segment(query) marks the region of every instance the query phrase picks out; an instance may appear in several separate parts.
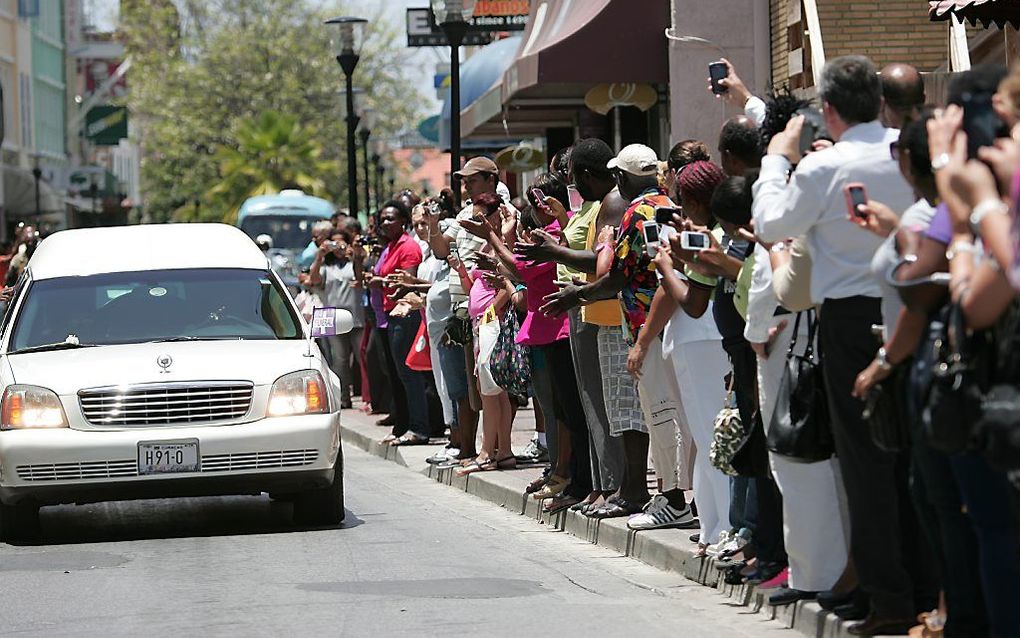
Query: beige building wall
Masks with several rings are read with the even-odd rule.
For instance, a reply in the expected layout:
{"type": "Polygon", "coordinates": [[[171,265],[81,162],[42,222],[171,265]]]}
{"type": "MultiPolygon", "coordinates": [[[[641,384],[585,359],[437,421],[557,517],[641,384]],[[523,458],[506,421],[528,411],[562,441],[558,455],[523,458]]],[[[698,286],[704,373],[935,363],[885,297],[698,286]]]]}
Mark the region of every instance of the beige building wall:
{"type": "Polygon", "coordinates": [[[770,79],[769,38],[769,0],[673,0],[671,38],[669,43],[671,142],[692,138],[706,141],[715,156],[719,132],[726,118],[740,111],[726,108],[722,100],[716,98],[707,90],[708,64],[722,57],[729,58],[752,91],[761,92],[767,88],[770,79]]]}

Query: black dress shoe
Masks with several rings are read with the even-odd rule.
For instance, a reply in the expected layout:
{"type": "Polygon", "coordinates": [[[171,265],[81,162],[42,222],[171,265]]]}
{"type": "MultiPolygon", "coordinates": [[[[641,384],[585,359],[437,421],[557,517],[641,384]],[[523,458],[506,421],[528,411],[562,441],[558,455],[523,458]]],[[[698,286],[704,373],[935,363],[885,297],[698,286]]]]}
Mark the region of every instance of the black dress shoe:
{"type": "Polygon", "coordinates": [[[861,605],[856,602],[852,602],[847,604],[835,607],[832,611],[841,619],[847,621],[856,621],[865,619],[869,611],[868,607],[861,605]]]}
{"type": "Polygon", "coordinates": [[[853,635],[871,636],[874,635],[899,635],[906,634],[916,623],[916,619],[912,618],[884,618],[869,614],[865,620],[853,624],[847,627],[847,632],[853,635]]]}
{"type": "Polygon", "coordinates": [[[851,591],[839,593],[831,591],[827,591],[819,593],[816,599],[821,608],[827,611],[832,611],[837,607],[848,604],[854,600],[856,593],[856,589],[851,591]]]}
{"type": "Polygon", "coordinates": [[[768,600],[768,604],[774,606],[781,606],[795,603],[800,600],[811,600],[816,598],[818,592],[801,591],[796,589],[783,588],[769,596],[768,600]]]}

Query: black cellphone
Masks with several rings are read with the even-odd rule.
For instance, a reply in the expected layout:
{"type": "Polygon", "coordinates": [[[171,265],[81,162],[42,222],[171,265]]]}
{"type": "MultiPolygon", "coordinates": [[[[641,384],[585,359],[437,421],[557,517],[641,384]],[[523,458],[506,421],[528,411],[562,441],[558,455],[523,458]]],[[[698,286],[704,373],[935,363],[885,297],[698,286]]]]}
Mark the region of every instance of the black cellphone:
{"type": "Polygon", "coordinates": [[[710,76],[712,92],[718,95],[727,92],[728,88],[718,83],[728,76],[728,68],[725,62],[719,61],[709,63],[709,76],[710,76]]]}
{"type": "Polygon", "coordinates": [[[977,159],[979,148],[993,145],[996,138],[1005,137],[1008,133],[1006,125],[994,111],[991,93],[984,92],[978,93],[964,92],[961,97],[963,109],[963,129],[967,135],[968,143],[968,155],[970,159],[977,159]]]}
{"type": "Polygon", "coordinates": [[[655,208],[655,214],[654,218],[657,223],[661,225],[672,225],[675,223],[674,219],[674,215],[680,215],[680,209],[673,207],[659,206],[655,208]]]}
{"type": "Polygon", "coordinates": [[[829,137],[821,111],[811,107],[798,110],[795,114],[804,116],[804,120],[799,141],[799,149],[802,156],[811,151],[813,143],[820,139],[824,139],[829,137]]]}

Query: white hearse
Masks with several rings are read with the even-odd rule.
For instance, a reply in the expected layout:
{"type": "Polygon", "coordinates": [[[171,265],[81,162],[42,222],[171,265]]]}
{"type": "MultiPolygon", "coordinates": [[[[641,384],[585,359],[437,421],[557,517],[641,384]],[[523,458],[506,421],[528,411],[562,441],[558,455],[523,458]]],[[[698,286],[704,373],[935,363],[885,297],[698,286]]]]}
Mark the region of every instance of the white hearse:
{"type": "MultiPolygon", "coordinates": [[[[264,254],[240,229],[220,224],[171,224],[68,230],[51,235],[40,244],[17,285],[0,326],[0,531],[6,539],[29,539],[39,531],[39,507],[48,505],[148,498],[269,493],[293,501],[295,522],[314,525],[339,524],[344,518],[343,465],[339,434],[339,382],[309,338],[309,328],[264,254]]],[[[339,331],[349,330],[350,315],[340,312],[339,331]]]]}

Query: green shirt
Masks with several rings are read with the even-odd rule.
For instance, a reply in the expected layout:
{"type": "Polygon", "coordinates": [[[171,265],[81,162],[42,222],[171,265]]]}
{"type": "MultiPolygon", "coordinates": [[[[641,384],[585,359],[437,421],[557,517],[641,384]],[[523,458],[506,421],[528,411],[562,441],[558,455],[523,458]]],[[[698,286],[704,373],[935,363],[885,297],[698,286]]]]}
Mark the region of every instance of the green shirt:
{"type": "MultiPolygon", "coordinates": [[[[586,250],[587,238],[590,225],[594,223],[596,219],[601,206],[601,202],[595,201],[585,201],[578,212],[571,217],[562,232],[569,248],[573,250],[586,250]]],[[[584,277],[582,272],[563,264],[557,264],[557,281],[569,283],[573,276],[584,277]]]]}
{"type": "MultiPolygon", "coordinates": [[[[715,288],[718,282],[718,278],[713,276],[707,276],[692,270],[689,266],[685,266],[684,275],[690,280],[708,288],[715,288]]],[[[721,227],[717,226],[710,231],[717,243],[721,243],[724,236],[724,232],[721,227]]],[[[713,292],[713,300],[714,298],[714,290],[713,292]]]]}

